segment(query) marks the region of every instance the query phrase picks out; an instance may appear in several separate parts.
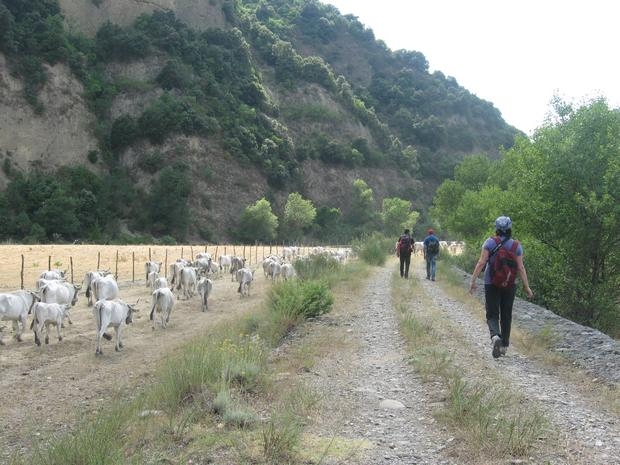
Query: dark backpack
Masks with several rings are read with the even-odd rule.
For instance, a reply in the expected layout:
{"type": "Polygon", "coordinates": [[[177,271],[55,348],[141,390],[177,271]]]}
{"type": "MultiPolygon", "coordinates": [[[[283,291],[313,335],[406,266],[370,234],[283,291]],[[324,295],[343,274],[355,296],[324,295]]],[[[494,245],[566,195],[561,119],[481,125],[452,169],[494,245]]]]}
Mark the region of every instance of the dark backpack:
{"type": "Polygon", "coordinates": [[[516,252],[519,245],[518,241],[514,240],[510,249],[504,248],[504,242],[498,237],[493,237],[494,241],[496,242],[496,246],[491,253],[491,257],[494,253],[496,255],[491,270],[492,284],[496,287],[503,289],[513,288],[517,274],[517,259],[516,252]]]}
{"type": "Polygon", "coordinates": [[[411,252],[412,248],[412,239],[408,235],[404,234],[400,237],[399,242],[399,251],[400,253],[404,253],[406,254],[411,252]]]}
{"type": "Polygon", "coordinates": [[[439,241],[436,240],[432,240],[428,243],[427,248],[427,254],[431,255],[435,255],[439,253],[439,245],[440,247],[439,241]]]}

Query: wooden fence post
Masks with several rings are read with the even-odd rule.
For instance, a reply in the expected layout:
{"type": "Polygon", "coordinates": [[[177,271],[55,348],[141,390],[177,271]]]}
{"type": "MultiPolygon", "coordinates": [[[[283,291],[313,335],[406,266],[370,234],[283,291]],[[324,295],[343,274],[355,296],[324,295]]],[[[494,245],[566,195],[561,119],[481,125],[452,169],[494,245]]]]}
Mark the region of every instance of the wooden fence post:
{"type": "Polygon", "coordinates": [[[118,269],[119,253],[117,249],[116,253],[116,257],[115,272],[115,280],[119,281],[118,280],[118,269]]]}
{"type": "Polygon", "coordinates": [[[52,270],[51,269],[51,256],[52,255],[48,256],[48,271],[52,270]]]}
{"type": "Polygon", "coordinates": [[[165,275],[166,279],[168,277],[167,275],[168,267],[167,265],[168,253],[167,249],[165,249],[165,262],[164,260],[165,275]]]}
{"type": "Polygon", "coordinates": [[[136,252],[132,251],[132,282],[135,282],[135,253],[136,252]]]}
{"type": "Polygon", "coordinates": [[[151,247],[148,248],[148,253],[149,261],[151,261],[151,247]]]}
{"type": "Polygon", "coordinates": [[[96,268],[98,272],[100,269],[100,251],[98,251],[97,258],[97,268],[96,268]]]}
{"type": "Polygon", "coordinates": [[[21,258],[21,270],[20,274],[21,278],[21,289],[24,289],[24,256],[22,253],[21,258]]]}
{"type": "Polygon", "coordinates": [[[70,260],[70,264],[71,280],[72,285],[74,282],[74,274],[73,263],[73,259],[71,255],[70,260]]]}

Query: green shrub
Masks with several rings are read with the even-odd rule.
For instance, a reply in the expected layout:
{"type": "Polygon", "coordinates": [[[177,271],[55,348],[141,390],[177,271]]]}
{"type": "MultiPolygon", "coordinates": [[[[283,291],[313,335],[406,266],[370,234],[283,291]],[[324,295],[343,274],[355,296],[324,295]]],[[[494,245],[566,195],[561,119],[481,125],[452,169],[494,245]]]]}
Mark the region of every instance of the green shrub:
{"type": "Polygon", "coordinates": [[[359,258],[369,264],[380,266],[384,264],[387,258],[388,254],[394,247],[394,241],[393,241],[378,233],[376,233],[356,241],[352,244],[353,250],[359,258]]]}
{"type": "Polygon", "coordinates": [[[302,321],[308,318],[312,318],[331,311],[332,306],[334,299],[330,289],[325,281],[316,281],[288,281],[277,285],[273,287],[268,298],[270,313],[277,326],[290,329],[302,321]]]}

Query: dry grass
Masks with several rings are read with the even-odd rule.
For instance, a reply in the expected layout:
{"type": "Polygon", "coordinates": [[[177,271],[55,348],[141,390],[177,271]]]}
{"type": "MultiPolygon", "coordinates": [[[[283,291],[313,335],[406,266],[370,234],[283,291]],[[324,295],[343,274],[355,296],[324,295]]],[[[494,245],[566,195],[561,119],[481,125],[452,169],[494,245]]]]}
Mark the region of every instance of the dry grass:
{"type": "MultiPolygon", "coordinates": [[[[129,282],[144,280],[144,263],[149,260],[160,262],[166,266],[180,258],[193,259],[199,252],[209,252],[214,259],[224,254],[244,256],[252,268],[258,267],[263,258],[271,254],[282,255],[283,250],[282,246],[243,246],[227,244],[229,245],[189,245],[167,246],[139,245],[0,245],[0,290],[12,290],[22,288],[32,288],[42,271],[55,268],[67,270],[67,279],[77,284],[81,283],[86,272],[99,269],[108,270],[116,275],[118,281],[129,282]]],[[[310,248],[302,247],[301,253],[306,254],[310,248]]]]}

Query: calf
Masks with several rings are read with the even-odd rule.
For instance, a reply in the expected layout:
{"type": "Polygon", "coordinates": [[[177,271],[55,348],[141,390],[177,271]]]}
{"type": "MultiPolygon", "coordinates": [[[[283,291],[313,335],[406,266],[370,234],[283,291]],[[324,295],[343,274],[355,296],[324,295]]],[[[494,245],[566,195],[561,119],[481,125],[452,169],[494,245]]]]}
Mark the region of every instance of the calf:
{"type": "Polygon", "coordinates": [[[236,271],[236,278],[239,283],[238,291],[241,295],[241,297],[248,296],[250,295],[250,287],[253,280],[253,271],[248,268],[242,268],[236,271]]]}
{"type": "Polygon", "coordinates": [[[101,342],[101,337],[111,340],[111,336],[105,333],[106,329],[110,326],[114,327],[116,335],[115,348],[117,352],[123,347],[122,338],[122,330],[124,326],[132,323],[132,313],[137,310],[132,306],[120,300],[115,301],[109,300],[98,300],[93,308],[93,314],[95,319],[97,331],[96,340],[96,355],[102,355],[101,342]]]}
{"type": "MultiPolygon", "coordinates": [[[[22,342],[22,333],[26,330],[27,322],[27,316],[31,311],[34,304],[39,301],[39,297],[33,292],[25,290],[20,290],[10,293],[0,293],[0,321],[12,321],[13,329],[15,333],[15,337],[18,342],[22,342]]],[[[0,332],[0,345],[4,345],[1,336],[0,332]]]]}
{"type": "Polygon", "coordinates": [[[49,328],[51,324],[56,326],[59,341],[63,340],[62,331],[63,321],[66,317],[70,321],[69,311],[72,305],[55,303],[37,302],[33,307],[33,313],[34,317],[31,326],[34,332],[36,346],[41,346],[41,333],[43,328],[45,328],[45,343],[49,345],[49,328]]]}
{"type": "Polygon", "coordinates": [[[152,322],[152,329],[155,330],[155,321],[156,313],[160,313],[162,329],[163,327],[165,329],[170,317],[171,312],[176,302],[173,292],[169,288],[166,287],[155,290],[152,294],[152,306],[150,314],[150,319],[152,322]]]}
{"type": "Polygon", "coordinates": [[[199,281],[197,285],[197,289],[199,294],[201,298],[201,304],[203,312],[208,310],[208,298],[212,291],[213,285],[212,281],[206,277],[202,277],[199,281]]]}

